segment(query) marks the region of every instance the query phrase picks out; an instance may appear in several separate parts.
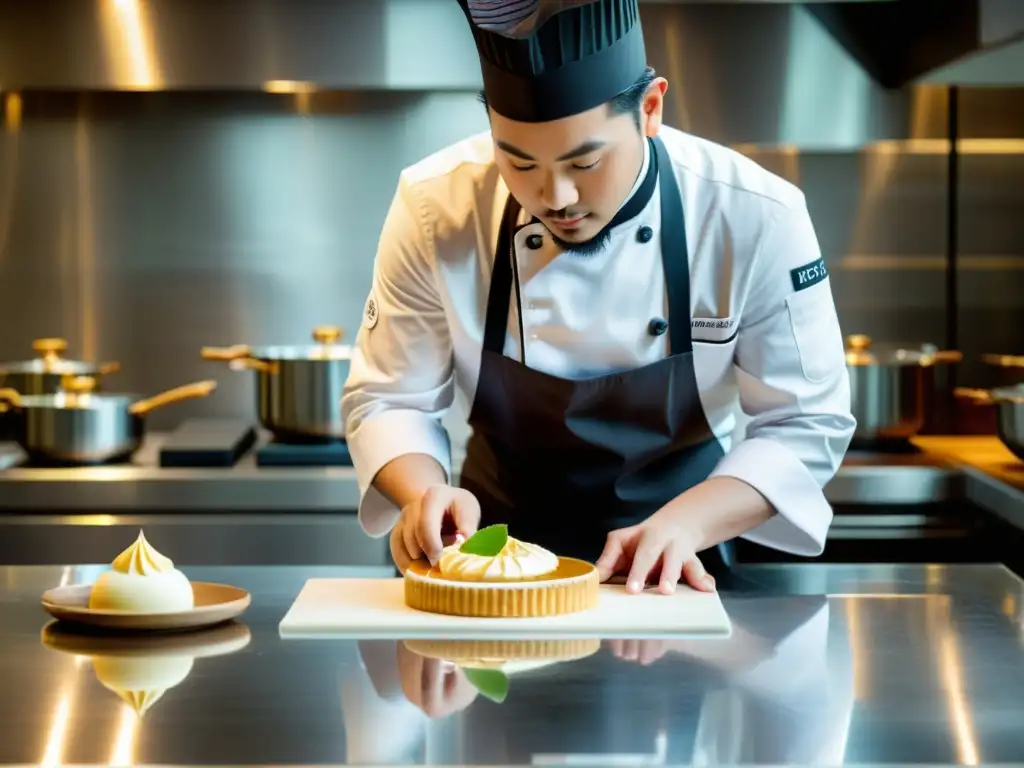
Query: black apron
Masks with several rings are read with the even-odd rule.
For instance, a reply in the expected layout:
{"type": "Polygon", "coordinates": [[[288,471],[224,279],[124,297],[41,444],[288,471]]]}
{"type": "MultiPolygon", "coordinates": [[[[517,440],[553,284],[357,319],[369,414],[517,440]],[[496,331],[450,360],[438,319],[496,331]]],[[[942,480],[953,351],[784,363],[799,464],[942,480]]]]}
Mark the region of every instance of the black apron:
{"type": "MultiPolygon", "coordinates": [[[[489,294],[479,379],[468,422],[472,430],[459,483],[481,502],[481,526],[504,522],[513,536],[545,546],[561,555],[595,561],[603,550],[609,531],[640,523],[679,494],[706,479],[725,454],[703,413],[695,374],[691,334],[689,263],[682,202],[668,153],[660,139],[652,139],[651,162],[657,163],[661,214],[660,244],[668,298],[669,357],[639,368],[580,380],[565,380],[533,369],[503,354],[513,283],[519,305],[519,288],[513,239],[520,208],[511,195],[506,204],[489,294]]],[[[704,567],[718,578],[732,564],[731,543],[700,554],[704,567]]]]}

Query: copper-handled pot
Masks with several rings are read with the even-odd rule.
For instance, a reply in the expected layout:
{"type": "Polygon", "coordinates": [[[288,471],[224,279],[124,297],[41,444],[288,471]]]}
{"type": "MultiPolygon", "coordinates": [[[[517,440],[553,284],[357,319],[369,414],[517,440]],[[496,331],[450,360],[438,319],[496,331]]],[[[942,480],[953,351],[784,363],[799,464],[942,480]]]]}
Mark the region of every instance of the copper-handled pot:
{"type": "Polygon", "coordinates": [[[917,348],[888,345],[873,345],[870,337],[857,333],[846,338],[846,364],[850,379],[852,411],[857,420],[856,438],[871,440],[876,439],[901,439],[914,436],[923,427],[926,416],[926,399],[933,386],[933,368],[936,364],[958,362],[962,359],[962,352],[941,350],[933,345],[923,345],[917,348]]]}
{"type": "Polygon", "coordinates": [[[0,363],[0,388],[12,389],[23,395],[40,395],[51,394],[59,391],[66,376],[88,376],[96,381],[95,389],[99,390],[103,388],[102,377],[120,370],[120,363],[116,362],[96,363],[69,359],[62,356],[68,346],[67,340],[59,338],[42,338],[34,340],[32,346],[39,356],[33,359],[15,362],[0,363]]]}
{"type": "Polygon", "coordinates": [[[969,400],[979,405],[994,405],[996,410],[996,430],[1001,441],[1018,458],[1024,461],[1024,383],[1013,386],[992,389],[956,388],[953,393],[959,398],[969,400]]]}
{"type": "Polygon", "coordinates": [[[256,402],[260,424],[282,441],[299,442],[325,442],[342,440],[346,436],[341,411],[341,398],[350,367],[351,346],[339,344],[344,332],[336,326],[319,326],[313,332],[314,345],[255,347],[243,344],[224,348],[206,347],[200,352],[206,360],[228,362],[232,370],[252,370],[256,376],[256,402]]]}
{"type": "Polygon", "coordinates": [[[145,417],[155,409],[188,399],[208,396],[215,388],[216,381],[202,381],[182,386],[145,399],[125,394],[95,393],[95,380],[89,377],[69,377],[62,382],[62,391],[48,395],[23,395],[12,389],[0,389],[0,409],[9,411],[9,416],[14,416],[14,437],[33,462],[52,464],[83,465],[119,462],[129,459],[139,448],[145,433],[145,417]]]}

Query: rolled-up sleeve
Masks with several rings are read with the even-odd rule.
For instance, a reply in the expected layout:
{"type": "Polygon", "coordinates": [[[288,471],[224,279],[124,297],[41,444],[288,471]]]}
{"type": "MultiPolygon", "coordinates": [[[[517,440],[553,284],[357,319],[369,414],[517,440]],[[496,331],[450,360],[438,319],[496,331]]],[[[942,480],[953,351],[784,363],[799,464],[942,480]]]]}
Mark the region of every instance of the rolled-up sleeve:
{"type": "Polygon", "coordinates": [[[802,194],[793,205],[777,208],[761,239],[751,266],[736,348],[737,377],[741,408],[750,417],[745,439],[737,443],[713,471],[712,476],[731,476],[750,484],[769,501],[777,515],[743,535],[747,540],[796,555],[814,556],[822,553],[833,512],[822,490],[839,468],[857,424],[851,412],[849,378],[845,363],[844,345],[827,272],[802,194]]]}
{"type": "Polygon", "coordinates": [[[454,389],[451,341],[445,313],[437,289],[430,229],[407,182],[401,178],[385,221],[375,260],[373,279],[353,351],[350,371],[342,398],[342,414],[360,492],[359,521],[364,531],[375,538],[387,534],[395,523],[400,510],[371,484],[381,468],[394,459],[407,454],[425,454],[437,460],[450,478],[451,460],[449,437],[440,420],[453,403],[454,389]]]}

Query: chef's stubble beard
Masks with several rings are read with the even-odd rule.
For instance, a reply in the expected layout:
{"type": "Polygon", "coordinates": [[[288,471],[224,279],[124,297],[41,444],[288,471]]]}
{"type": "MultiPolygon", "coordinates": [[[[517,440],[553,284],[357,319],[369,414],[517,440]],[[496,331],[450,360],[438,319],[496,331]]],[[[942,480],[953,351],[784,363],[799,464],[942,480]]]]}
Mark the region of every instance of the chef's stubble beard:
{"type": "Polygon", "coordinates": [[[549,233],[560,249],[565,252],[584,257],[590,256],[600,252],[605,249],[610,239],[610,224],[604,227],[593,237],[581,242],[566,241],[556,235],[549,228],[549,233]]]}

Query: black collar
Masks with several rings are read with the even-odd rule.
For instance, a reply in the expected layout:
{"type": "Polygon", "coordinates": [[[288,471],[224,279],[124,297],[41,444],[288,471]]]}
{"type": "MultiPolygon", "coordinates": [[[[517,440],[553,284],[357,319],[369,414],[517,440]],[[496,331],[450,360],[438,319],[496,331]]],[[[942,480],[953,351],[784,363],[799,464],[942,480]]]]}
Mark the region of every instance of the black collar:
{"type": "Polygon", "coordinates": [[[652,197],[656,188],[658,172],[657,154],[652,140],[648,138],[648,165],[646,174],[640,185],[612,219],[605,229],[611,229],[636,217],[646,208],[652,197]]]}

